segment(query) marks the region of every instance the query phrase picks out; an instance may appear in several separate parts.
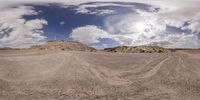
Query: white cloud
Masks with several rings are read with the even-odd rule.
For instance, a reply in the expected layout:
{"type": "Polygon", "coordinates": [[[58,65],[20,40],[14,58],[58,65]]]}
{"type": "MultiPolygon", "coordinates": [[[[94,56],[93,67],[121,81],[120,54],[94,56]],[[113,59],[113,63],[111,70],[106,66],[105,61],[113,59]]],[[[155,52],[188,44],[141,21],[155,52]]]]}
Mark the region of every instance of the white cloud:
{"type": "MultiPolygon", "coordinates": [[[[200,1],[198,0],[164,0],[160,1],[156,0],[115,0],[121,2],[139,2],[152,5],[151,12],[147,12],[142,10],[132,9],[139,14],[132,13],[125,15],[117,15],[110,17],[105,20],[105,24],[106,30],[103,30],[95,26],[87,26],[81,27],[74,29],[70,37],[74,39],[84,43],[91,44],[100,42],[99,39],[103,38],[107,38],[112,39],[116,41],[121,45],[136,45],[149,44],[153,43],[162,44],[161,46],[170,47],[199,47],[199,41],[198,34],[200,31],[200,5],[199,7],[200,1]],[[165,34],[166,26],[171,26],[185,30],[190,30],[192,33],[175,33],[165,34]],[[161,8],[157,13],[154,7],[155,7],[161,8]]],[[[32,35],[31,33],[36,33],[33,35],[39,39],[37,40],[43,40],[45,37],[41,35],[42,31],[38,31],[46,24],[45,20],[32,20],[32,24],[34,23],[41,27],[30,28],[34,26],[26,24],[30,21],[26,21],[20,17],[25,14],[31,15],[32,14],[38,14],[29,8],[23,8],[23,6],[19,12],[20,13],[8,14],[3,13],[9,11],[4,8],[13,4],[19,4],[18,1],[21,1],[21,3],[33,2],[45,2],[54,2],[63,3],[66,5],[73,4],[77,5],[81,3],[92,2],[98,1],[99,2],[109,2],[114,0],[112,0],[61,0],[51,1],[53,0],[27,0],[24,2],[24,0],[11,0],[16,2],[9,3],[5,2],[0,4],[1,15],[6,15],[6,16],[0,23],[1,24],[0,30],[5,29],[0,34],[4,33],[10,29],[16,29],[12,31],[12,38],[4,37],[4,42],[0,42],[0,46],[4,45],[17,46],[21,45],[21,43],[25,45],[29,40],[22,40],[24,39],[29,39],[32,35]],[[31,32],[29,38],[25,36],[24,32],[28,33],[31,32]],[[23,33],[21,27],[25,26],[30,27],[27,29],[23,29],[23,33]]],[[[118,5],[110,3],[109,4],[101,3],[97,3],[90,5],[82,5],[77,9],[78,13],[84,13],[102,15],[116,13],[112,10],[108,10],[106,9],[92,11],[86,8],[90,7],[94,7],[93,8],[105,6],[109,5],[122,6],[130,6],[128,5],[118,5]]],[[[17,10],[10,12],[17,12],[17,10]]],[[[10,10],[15,10],[14,9],[8,9],[10,10]]]]}
{"type": "Polygon", "coordinates": [[[92,25],[86,25],[88,26],[79,27],[73,30],[71,34],[70,38],[74,38],[73,39],[86,44],[92,44],[100,42],[99,39],[104,38],[108,38],[109,36],[107,32],[101,29],[96,26],[92,25]]]}
{"type": "Polygon", "coordinates": [[[185,8],[183,7],[188,7],[188,6],[190,7],[199,6],[199,2],[200,2],[199,0],[175,0],[177,1],[171,0],[1,0],[0,9],[2,6],[6,6],[12,4],[33,3],[38,3],[36,4],[43,3],[55,3],[72,4],[78,4],[90,2],[131,2],[146,3],[148,4],[161,6],[166,8],[172,8],[174,9],[182,7],[185,8]]]}
{"type": "Polygon", "coordinates": [[[174,4],[171,2],[162,2],[161,5],[152,2],[148,4],[153,4],[157,6],[161,10],[150,12],[139,9],[133,9],[138,13],[131,13],[123,15],[117,15],[108,17],[105,21],[105,25],[106,31],[107,31],[112,34],[120,34],[121,38],[117,41],[122,42],[126,45],[130,45],[130,41],[132,41],[131,45],[140,45],[156,43],[157,44],[163,44],[159,46],[168,47],[177,47],[182,48],[180,47],[196,48],[200,47],[200,41],[198,37],[200,30],[200,7],[196,4],[193,2],[184,2],[182,6],[176,2],[174,4]],[[170,26],[182,29],[182,31],[183,31],[187,29],[191,31],[192,32],[186,33],[182,33],[166,32],[166,26],[170,26]],[[123,40],[130,40],[127,42],[123,42],[122,37],[126,39],[123,40]],[[171,4],[170,6],[166,6],[165,4],[171,4]]]}
{"type": "MultiPolygon", "coordinates": [[[[107,15],[115,13],[115,11],[114,10],[104,9],[98,10],[100,9],[91,10],[87,8],[94,8],[107,6],[109,4],[100,3],[96,3],[94,4],[86,4],[78,6],[79,7],[75,10],[78,11],[76,13],[84,14],[99,15],[107,15]]],[[[111,3],[110,5],[112,5],[111,3]]]]}
{"type": "Polygon", "coordinates": [[[160,44],[160,46],[164,46],[170,48],[196,48],[200,47],[200,40],[199,40],[197,35],[193,34],[187,34],[184,33],[180,34],[173,34],[167,35],[167,36],[162,38],[162,41],[161,39],[158,43],[157,41],[158,45],[160,44]],[[165,44],[161,44],[163,41],[168,42],[165,44]]]}
{"type": "MultiPolygon", "coordinates": [[[[70,36],[70,38],[71,38],[77,41],[90,45],[97,43],[101,42],[100,41],[99,39],[110,39],[115,41],[118,42],[119,45],[129,45],[127,44],[131,45],[133,39],[132,37],[134,36],[128,35],[112,34],[105,31],[106,30],[101,29],[94,25],[86,25],[88,26],[79,27],[73,30],[70,36]]],[[[103,44],[102,45],[103,47],[103,44]]]]}
{"type": "Polygon", "coordinates": [[[192,33],[199,33],[200,31],[200,20],[198,21],[196,21],[190,22],[188,26],[182,27],[182,29],[187,29],[191,30],[192,33]]]}
{"type": "Polygon", "coordinates": [[[89,13],[91,14],[102,15],[106,15],[115,13],[115,11],[113,10],[97,10],[89,13]]]}
{"type": "MultiPolygon", "coordinates": [[[[153,33],[149,35],[153,35],[148,37],[149,33],[147,34],[139,34],[135,33],[125,34],[117,34],[109,33],[104,30],[97,27],[98,26],[91,25],[87,25],[89,26],[85,26],[74,29],[70,37],[73,39],[86,44],[95,46],[93,44],[101,42],[98,40],[100,39],[107,38],[115,41],[118,42],[118,45],[127,45],[131,46],[140,45],[146,45],[150,44],[152,45],[156,45],[169,48],[195,48],[200,47],[200,40],[199,40],[197,35],[195,34],[189,34],[183,33],[179,34],[175,33],[167,34],[159,34],[161,33],[153,34],[153,33]]],[[[105,44],[102,44],[101,47],[105,47],[105,44]]],[[[98,48],[100,46],[99,44],[98,48]]]]}
{"type": "Polygon", "coordinates": [[[63,21],[59,23],[61,24],[60,25],[62,26],[66,23],[63,21]]]}
{"type": "MultiPolygon", "coordinates": [[[[9,35],[6,35],[1,34],[2,37],[0,39],[0,47],[7,47],[20,48],[24,48],[29,47],[34,44],[39,44],[44,42],[42,42],[46,37],[42,35],[43,31],[41,30],[43,27],[43,25],[47,25],[47,23],[45,20],[41,19],[35,19],[27,21],[21,17],[24,15],[34,15],[39,14],[33,10],[32,11],[32,7],[28,6],[19,6],[21,7],[7,9],[0,12],[0,15],[4,15],[2,16],[0,16],[0,30],[11,30],[11,31],[6,33],[9,35]]],[[[6,31],[4,31],[4,34],[5,34],[6,31]]]]}
{"type": "Polygon", "coordinates": [[[84,3],[80,5],[79,4],[77,10],[76,8],[77,12],[78,13],[85,14],[89,14],[102,15],[115,14],[115,10],[105,9],[103,9],[99,10],[95,8],[102,7],[102,8],[105,7],[110,6],[121,7],[134,8],[135,6],[127,4],[126,5],[118,3],[114,3],[113,1],[113,3],[108,1],[99,1],[95,3],[96,2],[94,2],[90,4],[86,4],[88,3],[84,4],[84,3]],[[108,3],[105,3],[106,2],[108,3]],[[91,9],[92,8],[94,9],[91,9]],[[97,10],[94,10],[95,9],[97,10]]]}

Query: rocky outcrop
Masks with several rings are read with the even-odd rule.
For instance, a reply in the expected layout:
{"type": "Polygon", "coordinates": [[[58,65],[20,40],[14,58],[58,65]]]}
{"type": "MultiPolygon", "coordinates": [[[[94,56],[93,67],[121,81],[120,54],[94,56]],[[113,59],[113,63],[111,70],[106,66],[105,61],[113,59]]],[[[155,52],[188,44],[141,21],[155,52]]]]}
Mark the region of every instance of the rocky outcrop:
{"type": "Polygon", "coordinates": [[[96,49],[91,47],[89,47],[86,45],[76,41],[68,41],[58,40],[60,41],[56,40],[58,41],[48,41],[46,44],[42,45],[35,45],[30,48],[32,49],[47,50],[56,50],[71,51],[88,51],[93,52],[91,51],[96,51],[96,49]]]}
{"type": "Polygon", "coordinates": [[[102,51],[111,52],[115,52],[130,53],[168,53],[172,51],[169,50],[161,47],[155,46],[121,46],[117,47],[111,48],[106,48],[102,51]]]}

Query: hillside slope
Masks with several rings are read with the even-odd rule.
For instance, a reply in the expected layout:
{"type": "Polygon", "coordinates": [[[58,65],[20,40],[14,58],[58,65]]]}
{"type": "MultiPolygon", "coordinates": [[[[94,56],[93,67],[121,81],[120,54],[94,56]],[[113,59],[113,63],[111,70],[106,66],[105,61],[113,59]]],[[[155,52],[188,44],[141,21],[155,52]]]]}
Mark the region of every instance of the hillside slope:
{"type": "Polygon", "coordinates": [[[59,40],[55,41],[48,41],[46,44],[42,45],[36,45],[31,47],[31,49],[47,50],[56,50],[71,51],[96,51],[96,49],[88,46],[79,42],[75,41],[68,41],[59,40]]]}
{"type": "Polygon", "coordinates": [[[120,46],[118,47],[110,48],[106,48],[102,51],[111,52],[115,52],[130,53],[168,53],[171,51],[164,48],[156,46],[120,46]]]}

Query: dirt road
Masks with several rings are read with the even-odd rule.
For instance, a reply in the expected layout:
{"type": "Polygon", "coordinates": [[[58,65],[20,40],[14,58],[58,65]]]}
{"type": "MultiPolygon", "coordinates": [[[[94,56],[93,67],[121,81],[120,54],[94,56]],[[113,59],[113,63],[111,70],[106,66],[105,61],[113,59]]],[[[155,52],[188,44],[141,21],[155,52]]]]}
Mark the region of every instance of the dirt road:
{"type": "Polygon", "coordinates": [[[200,100],[200,53],[178,52],[173,53],[151,54],[143,54],[135,53],[135,54],[95,52],[77,52],[59,52],[39,54],[24,54],[15,55],[8,53],[0,54],[0,100],[200,100]]]}

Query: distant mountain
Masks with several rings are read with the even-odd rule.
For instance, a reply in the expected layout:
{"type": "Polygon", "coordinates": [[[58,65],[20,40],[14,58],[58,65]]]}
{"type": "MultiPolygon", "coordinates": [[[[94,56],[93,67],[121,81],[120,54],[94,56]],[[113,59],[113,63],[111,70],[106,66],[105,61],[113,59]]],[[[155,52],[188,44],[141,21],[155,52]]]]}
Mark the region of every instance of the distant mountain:
{"type": "Polygon", "coordinates": [[[155,46],[117,46],[119,47],[110,48],[106,48],[102,51],[111,52],[116,52],[131,53],[168,53],[172,51],[169,50],[161,47],[155,46]]]}
{"type": "Polygon", "coordinates": [[[47,50],[56,50],[71,51],[96,51],[96,49],[88,46],[79,42],[75,41],[67,41],[61,40],[57,40],[55,41],[48,41],[46,44],[42,45],[35,45],[30,48],[31,49],[47,50]]]}

